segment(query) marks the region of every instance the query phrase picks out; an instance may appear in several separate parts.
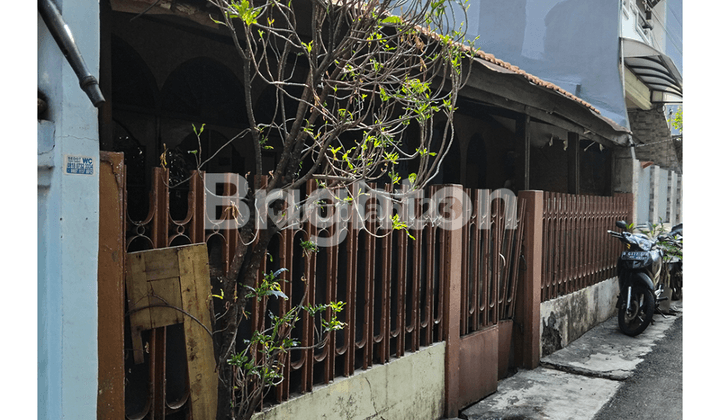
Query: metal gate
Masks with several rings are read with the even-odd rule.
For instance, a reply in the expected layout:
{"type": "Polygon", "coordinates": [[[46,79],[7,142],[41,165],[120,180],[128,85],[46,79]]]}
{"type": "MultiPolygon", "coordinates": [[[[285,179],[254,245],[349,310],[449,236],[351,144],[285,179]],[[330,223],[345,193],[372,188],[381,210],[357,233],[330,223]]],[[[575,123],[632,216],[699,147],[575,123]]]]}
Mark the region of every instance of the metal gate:
{"type": "Polygon", "coordinates": [[[522,250],[524,228],[525,200],[517,198],[512,192],[505,190],[465,190],[466,197],[470,198],[472,206],[466,206],[469,222],[464,225],[461,234],[460,282],[459,337],[455,340],[449,337],[448,346],[457,345],[458,351],[450,350],[449,365],[458,369],[458,388],[456,397],[449,396],[449,404],[455,403],[458,408],[464,407],[496,391],[498,379],[505,377],[512,360],[513,350],[511,346],[519,273],[523,269],[522,250]],[[456,353],[457,359],[456,365],[452,358],[456,353]]]}

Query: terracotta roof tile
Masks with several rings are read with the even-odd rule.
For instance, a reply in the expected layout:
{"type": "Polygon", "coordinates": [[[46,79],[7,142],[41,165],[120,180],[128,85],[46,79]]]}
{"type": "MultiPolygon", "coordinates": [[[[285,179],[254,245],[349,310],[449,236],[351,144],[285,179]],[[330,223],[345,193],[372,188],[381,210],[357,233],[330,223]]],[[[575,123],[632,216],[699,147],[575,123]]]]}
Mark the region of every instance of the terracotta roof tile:
{"type": "Polygon", "coordinates": [[[550,89],[568,98],[581,104],[596,113],[600,114],[599,110],[594,107],[590,104],[560,87],[552,83],[543,80],[521,69],[517,66],[511,64],[497,58],[492,54],[476,49],[470,49],[471,51],[476,57],[488,62],[495,64],[526,78],[530,82],[545,88],[550,89]]]}
{"type": "MultiPolygon", "coordinates": [[[[492,54],[463,44],[461,47],[464,51],[469,52],[478,58],[506,69],[523,77],[530,82],[554,91],[561,95],[566,97],[586,107],[600,116],[600,111],[587,102],[574,95],[560,87],[552,83],[543,80],[523,70],[516,66],[497,58],[492,54]]],[[[430,31],[426,28],[417,26],[416,28],[423,33],[428,36],[435,39],[441,39],[437,33],[430,31]]]]}

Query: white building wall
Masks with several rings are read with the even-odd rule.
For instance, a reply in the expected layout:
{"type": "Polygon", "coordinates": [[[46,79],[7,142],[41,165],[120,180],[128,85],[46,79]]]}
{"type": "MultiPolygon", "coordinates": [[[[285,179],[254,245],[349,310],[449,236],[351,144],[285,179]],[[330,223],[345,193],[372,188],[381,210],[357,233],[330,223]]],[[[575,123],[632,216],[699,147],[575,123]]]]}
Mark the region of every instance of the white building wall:
{"type": "Polygon", "coordinates": [[[650,177],[651,173],[651,168],[641,169],[639,170],[638,185],[638,193],[636,198],[637,212],[637,218],[636,223],[643,223],[650,219],[650,192],[651,181],[650,177]]]}
{"type": "Polygon", "coordinates": [[[658,206],[657,211],[653,220],[651,221],[654,223],[660,223],[661,221],[667,223],[668,219],[668,172],[670,171],[659,168],[655,168],[658,172],[658,201],[657,199],[658,206]]]}

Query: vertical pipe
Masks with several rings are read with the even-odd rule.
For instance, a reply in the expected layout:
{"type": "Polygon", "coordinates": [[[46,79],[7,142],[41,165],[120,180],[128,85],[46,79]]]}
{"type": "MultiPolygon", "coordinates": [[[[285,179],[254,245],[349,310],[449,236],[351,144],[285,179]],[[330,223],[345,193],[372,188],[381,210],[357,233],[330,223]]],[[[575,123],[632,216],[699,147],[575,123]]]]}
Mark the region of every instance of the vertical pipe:
{"type": "Polygon", "coordinates": [[[38,0],[38,9],[49,30],[80,82],[80,86],[96,108],[103,105],[105,101],[96,78],[90,73],[80,52],[75,42],[69,26],[65,22],[57,7],[52,0],[38,0]]]}

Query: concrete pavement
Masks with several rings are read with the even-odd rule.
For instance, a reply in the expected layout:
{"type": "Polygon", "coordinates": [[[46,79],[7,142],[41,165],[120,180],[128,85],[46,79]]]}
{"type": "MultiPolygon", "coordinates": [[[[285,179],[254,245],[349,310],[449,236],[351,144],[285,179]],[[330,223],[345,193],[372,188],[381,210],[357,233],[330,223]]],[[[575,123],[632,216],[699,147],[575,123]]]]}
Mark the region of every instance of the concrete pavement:
{"type": "MultiPolygon", "coordinates": [[[[636,367],[657,342],[665,337],[665,333],[675,320],[675,315],[664,318],[659,314],[655,314],[651,325],[638,337],[628,337],[621,333],[617,325],[617,317],[612,317],[600,324],[566,347],[541,359],[541,366],[533,370],[521,370],[513,376],[499,382],[497,392],[461,411],[460,417],[472,420],[557,419],[591,420],[600,409],[613,397],[624,380],[630,377],[636,367]]],[[[678,310],[678,316],[682,316],[682,301],[672,302],[672,308],[678,310]]]]}

